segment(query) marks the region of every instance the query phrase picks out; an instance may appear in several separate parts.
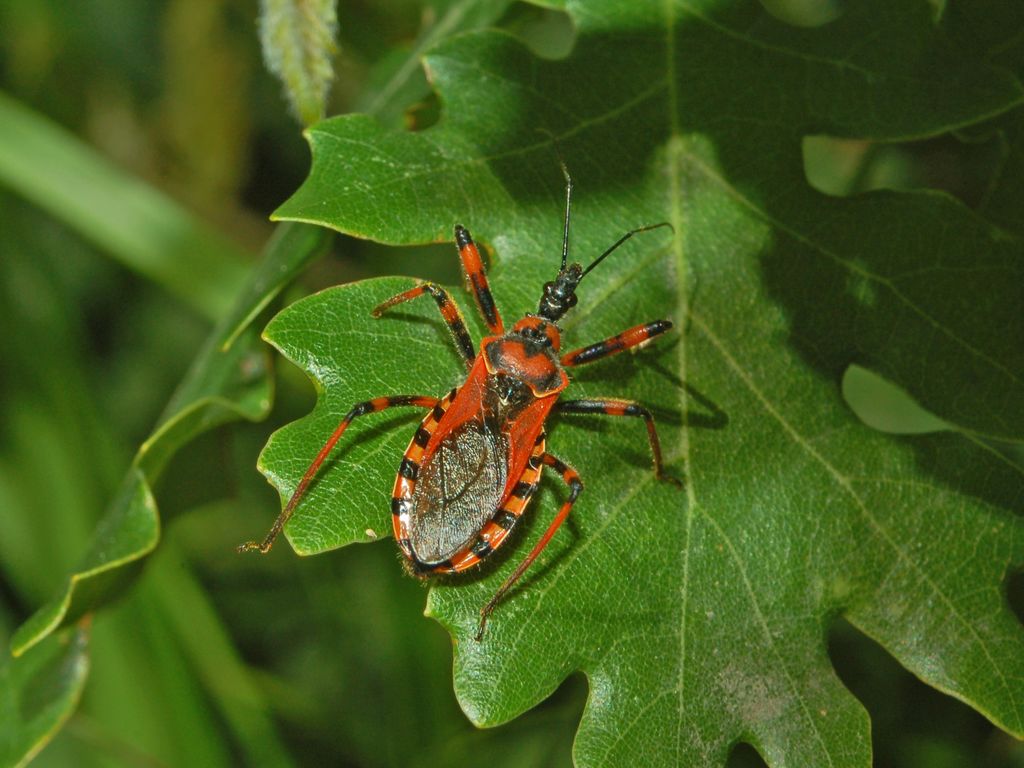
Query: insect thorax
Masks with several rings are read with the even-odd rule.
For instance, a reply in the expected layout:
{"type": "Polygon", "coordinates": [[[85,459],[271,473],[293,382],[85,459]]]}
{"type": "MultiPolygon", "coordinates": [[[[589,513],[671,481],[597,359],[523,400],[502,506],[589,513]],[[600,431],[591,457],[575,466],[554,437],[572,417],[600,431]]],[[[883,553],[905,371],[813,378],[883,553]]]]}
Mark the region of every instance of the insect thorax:
{"type": "Polygon", "coordinates": [[[512,333],[495,339],[486,344],[484,350],[488,372],[494,376],[503,376],[526,387],[533,397],[542,397],[554,394],[565,388],[569,381],[552,347],[540,341],[512,333]]]}

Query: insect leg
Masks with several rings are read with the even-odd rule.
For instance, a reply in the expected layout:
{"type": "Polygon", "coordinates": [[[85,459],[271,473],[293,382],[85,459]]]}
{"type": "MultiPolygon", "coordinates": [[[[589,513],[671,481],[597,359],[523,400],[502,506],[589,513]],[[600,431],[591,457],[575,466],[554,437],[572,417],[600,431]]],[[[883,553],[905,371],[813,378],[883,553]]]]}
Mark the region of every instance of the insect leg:
{"type": "Polygon", "coordinates": [[[657,336],[672,328],[672,322],[667,320],[660,320],[634,327],[622,332],[617,335],[568,353],[562,356],[561,363],[565,366],[574,366],[592,362],[636,346],[657,336]]]}
{"type": "Polygon", "coordinates": [[[420,284],[409,290],[392,297],[376,307],[370,312],[373,317],[378,318],[386,311],[396,305],[413,299],[427,293],[434,299],[451,333],[468,369],[472,367],[475,356],[474,346],[458,306],[448,295],[444,289],[435,283],[427,282],[420,284]]]}
{"type": "Polygon", "coordinates": [[[543,463],[559,472],[570,489],[569,497],[563,504],[558,513],[541,538],[526,557],[506,580],[487,604],[481,611],[480,624],[475,638],[478,642],[482,639],[489,616],[505,595],[518,580],[548,544],[555,533],[567,517],[574,503],[583,489],[583,485],[576,471],[552,455],[545,453],[543,463]]]}
{"type": "Polygon", "coordinates": [[[460,225],[455,225],[455,237],[466,278],[481,313],[491,333],[497,335],[504,334],[504,326],[490,290],[479,252],[468,230],[460,225]]]}
{"type": "Polygon", "coordinates": [[[291,516],[294,510],[321,466],[345,431],[350,422],[357,417],[398,406],[412,406],[424,408],[432,408],[439,402],[438,398],[412,395],[399,395],[378,398],[358,403],[347,413],[306,471],[285,507],[262,542],[252,541],[246,542],[237,548],[239,552],[258,551],[265,554],[270,550],[275,540],[291,516]]]}
{"type": "Polygon", "coordinates": [[[581,399],[583,400],[564,401],[557,403],[555,407],[556,412],[574,414],[600,414],[612,416],[630,416],[643,418],[646,424],[651,450],[653,455],[655,476],[659,480],[665,481],[680,485],[679,481],[664,473],[660,444],[653,417],[649,410],[633,401],[614,399],[581,399]]]}

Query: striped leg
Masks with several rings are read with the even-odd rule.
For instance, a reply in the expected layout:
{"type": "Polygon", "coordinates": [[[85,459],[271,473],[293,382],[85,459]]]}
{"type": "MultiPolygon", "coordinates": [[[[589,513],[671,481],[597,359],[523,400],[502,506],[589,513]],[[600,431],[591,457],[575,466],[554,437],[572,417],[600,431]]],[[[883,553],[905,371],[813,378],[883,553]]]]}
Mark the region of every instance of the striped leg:
{"type": "Polygon", "coordinates": [[[370,314],[377,319],[386,311],[396,305],[413,299],[427,293],[434,299],[446,324],[451,332],[460,353],[466,363],[467,369],[471,368],[475,358],[475,352],[473,343],[457,304],[451,299],[443,288],[434,283],[426,282],[391,298],[374,308],[370,314]]]}
{"type": "Polygon", "coordinates": [[[460,225],[455,225],[455,237],[467,281],[476,301],[478,307],[491,333],[495,335],[505,334],[500,315],[490,291],[479,252],[468,230],[460,225]]]}
{"type": "Polygon", "coordinates": [[[321,466],[345,431],[350,422],[357,417],[398,406],[412,406],[424,408],[433,408],[438,402],[438,398],[412,395],[399,395],[377,398],[356,404],[346,415],[309,466],[285,507],[262,542],[252,541],[246,542],[237,548],[239,552],[258,551],[265,554],[270,550],[276,538],[292,515],[294,510],[321,466]]]}
{"type": "Polygon", "coordinates": [[[562,365],[569,367],[593,362],[641,344],[671,329],[673,324],[667,320],[659,320],[631,328],[617,335],[588,346],[573,351],[562,356],[561,361],[562,365]]]}
{"type": "Polygon", "coordinates": [[[561,474],[562,478],[570,488],[569,498],[564,503],[552,522],[541,538],[526,557],[501,586],[492,598],[481,611],[481,618],[477,634],[475,638],[478,642],[482,640],[488,618],[504,596],[518,580],[548,544],[555,533],[565,520],[583,488],[583,485],[576,471],[552,455],[545,452],[542,462],[561,474]]]}
{"type": "Polygon", "coordinates": [[[630,416],[643,418],[646,425],[651,449],[653,456],[656,479],[680,485],[678,480],[664,473],[660,444],[652,414],[644,407],[632,401],[613,399],[584,399],[586,400],[563,401],[556,404],[555,409],[558,413],[581,414],[600,414],[612,416],[630,416]]]}

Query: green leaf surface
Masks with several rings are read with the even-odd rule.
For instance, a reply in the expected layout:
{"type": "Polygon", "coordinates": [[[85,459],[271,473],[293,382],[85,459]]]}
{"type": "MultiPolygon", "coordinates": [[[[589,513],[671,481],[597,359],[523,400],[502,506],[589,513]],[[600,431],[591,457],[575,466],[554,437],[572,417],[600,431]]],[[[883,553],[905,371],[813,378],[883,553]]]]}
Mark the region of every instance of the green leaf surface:
{"type": "Polygon", "coordinates": [[[159,513],[150,489],[172,455],[196,435],[235,419],[259,420],[265,416],[271,405],[272,387],[266,352],[251,323],[261,310],[313,258],[321,253],[327,239],[322,230],[300,225],[283,226],[268,246],[264,262],[252,273],[233,310],[217,326],[176,391],[152,435],[140,447],[118,493],[95,533],[93,544],[56,598],[39,609],[15,634],[11,646],[18,656],[60,627],[65,626],[114,597],[135,577],[135,565],[153,550],[159,541],[159,513]]]}
{"type": "Polygon", "coordinates": [[[498,20],[510,4],[509,0],[490,0],[484,3],[477,0],[435,0],[427,4],[422,15],[423,26],[409,50],[398,51],[382,60],[371,75],[369,85],[356,102],[354,111],[373,115],[386,124],[399,124],[409,107],[427,96],[429,87],[422,70],[422,57],[428,49],[451,35],[487,27],[498,20]]]}
{"type": "Polygon", "coordinates": [[[19,766],[27,764],[50,739],[74,711],[85,683],[88,667],[87,632],[81,628],[51,637],[19,658],[6,657],[0,665],[0,766],[19,766]]]}
{"type": "MultiPolygon", "coordinates": [[[[579,369],[566,396],[629,396],[649,406],[659,421],[667,462],[684,489],[654,482],[641,424],[567,415],[550,426],[549,450],[578,469],[586,486],[568,523],[496,612],[482,644],[472,641],[480,609],[542,533],[566,493],[557,479],[544,485],[514,540],[478,571],[434,586],[427,608],[455,637],[455,690],[470,719],[485,725],[504,722],[539,702],[575,669],[586,673],[591,691],[574,750],[581,765],[720,765],[738,741],[750,742],[771,766],[870,765],[868,714],[835,676],[824,641],[831,621],[841,613],[923,680],[966,702],[1012,734],[1024,735],[1024,631],[1006,604],[1002,584],[1008,569],[1024,565],[1024,475],[975,435],[1017,440],[1024,436],[1024,249],[1017,236],[999,230],[953,199],[928,191],[829,198],[809,188],[801,164],[801,139],[815,133],[893,141],[936,135],[1018,107],[1024,92],[1012,74],[954,46],[923,4],[860,3],[823,28],[798,30],[771,18],[755,3],[626,3],[566,4],[580,35],[566,60],[540,60],[512,37],[497,33],[467,35],[445,44],[426,59],[444,109],[438,126],[418,134],[394,133],[361,115],[330,120],[309,130],[314,159],[309,179],[276,214],[393,244],[446,240],[459,221],[492,253],[491,286],[507,323],[535,308],[541,284],[557,271],[563,194],[551,132],[575,177],[573,254],[585,263],[630,227],[666,220],[676,229],[635,237],[582,283],[579,305],[562,323],[566,348],[580,347],[640,322],[670,316],[678,329],[640,352],[579,369]],[[894,438],[868,429],[843,402],[840,380],[852,363],[880,374],[957,431],[894,438]]],[[[356,401],[387,394],[443,394],[465,375],[433,304],[425,300],[372,320],[369,309],[413,283],[396,277],[332,289],[292,305],[269,325],[264,336],[312,377],[320,397],[312,415],[274,434],[260,467],[286,498],[345,411],[356,401]]],[[[379,537],[390,530],[388,501],[398,461],[422,414],[397,410],[356,421],[285,532],[298,552],[309,554],[379,537]]]]}

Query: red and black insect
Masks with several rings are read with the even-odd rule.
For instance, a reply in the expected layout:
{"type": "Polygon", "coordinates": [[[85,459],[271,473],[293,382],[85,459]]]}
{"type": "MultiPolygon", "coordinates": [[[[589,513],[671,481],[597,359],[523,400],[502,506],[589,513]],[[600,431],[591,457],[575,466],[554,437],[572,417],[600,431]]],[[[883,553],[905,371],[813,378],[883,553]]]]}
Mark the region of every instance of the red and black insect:
{"type": "Polygon", "coordinates": [[[536,490],[544,465],[559,473],[571,492],[541,538],[482,610],[477,640],[481,639],[489,614],[545,547],[566,518],[584,486],[576,471],[546,451],[544,425],[550,413],[591,414],[640,417],[646,426],[657,479],[677,482],[664,474],[659,440],[651,412],[633,401],[617,399],[558,400],[569,381],[564,369],[595,361],[636,346],[672,328],[670,320],[659,320],[634,327],[617,335],[562,355],[558,321],[577,303],[576,288],[589,272],[633,235],[670,224],[662,223],[628,231],[587,267],[567,262],[572,180],[564,167],[566,197],[561,266],[556,279],[545,284],[537,313],[526,315],[507,332],[491,294],[477,247],[465,227],[455,226],[455,237],[467,282],[490,333],[476,352],[459,309],[443,288],[427,281],[391,298],[372,310],[375,318],[394,306],[428,293],[435,301],[469,370],[464,383],[441,398],[418,395],[394,395],[358,403],[348,412],[308,468],[289,501],[262,542],[244,543],[238,550],[268,552],[320,468],[353,419],[399,405],[431,409],[418,428],[400,464],[391,501],[394,536],[416,576],[458,572],[471,568],[504,544],[536,490]]]}

